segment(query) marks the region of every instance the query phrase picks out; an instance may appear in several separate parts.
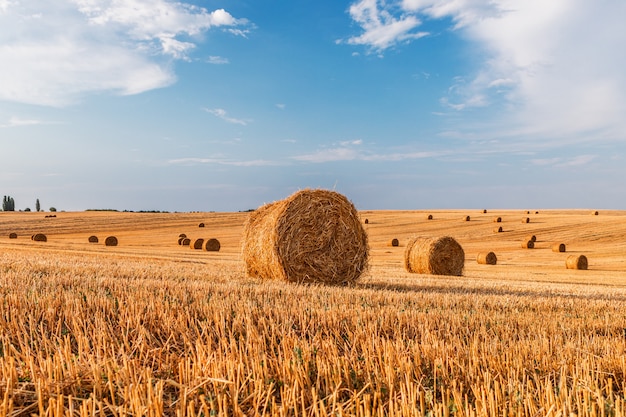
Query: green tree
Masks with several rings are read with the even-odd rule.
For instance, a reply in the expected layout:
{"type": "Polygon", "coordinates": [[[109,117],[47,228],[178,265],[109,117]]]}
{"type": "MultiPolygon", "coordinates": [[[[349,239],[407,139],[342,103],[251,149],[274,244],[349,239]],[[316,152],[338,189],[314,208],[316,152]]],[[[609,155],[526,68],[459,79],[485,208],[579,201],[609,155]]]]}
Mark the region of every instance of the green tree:
{"type": "Polygon", "coordinates": [[[58,210],[54,207],[50,207],[49,210],[51,212],[55,212],[58,210]]]}
{"type": "Polygon", "coordinates": [[[15,203],[13,198],[9,196],[4,196],[3,201],[2,210],[5,211],[15,211],[15,203]]]}
{"type": "Polygon", "coordinates": [[[36,203],[35,207],[37,212],[40,212],[41,210],[40,202],[38,198],[36,201],[36,203]]]}

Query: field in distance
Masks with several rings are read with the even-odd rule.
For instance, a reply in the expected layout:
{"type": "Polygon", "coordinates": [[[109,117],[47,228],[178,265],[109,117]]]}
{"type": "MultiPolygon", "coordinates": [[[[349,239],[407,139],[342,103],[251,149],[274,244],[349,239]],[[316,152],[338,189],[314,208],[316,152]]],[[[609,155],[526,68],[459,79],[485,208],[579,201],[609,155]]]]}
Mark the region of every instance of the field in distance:
{"type": "Polygon", "coordinates": [[[625,415],[626,403],[626,212],[577,210],[488,210],[436,210],[428,211],[363,211],[359,214],[370,241],[370,269],[356,284],[347,287],[293,285],[247,277],[241,257],[241,236],[247,213],[152,213],[84,212],[32,213],[0,213],[0,415],[285,415],[296,416],[367,415],[442,416],[625,415]],[[453,236],[465,250],[465,271],[461,277],[409,274],[403,266],[405,244],[413,236],[453,236]],[[181,232],[192,238],[219,239],[220,252],[193,250],[177,243],[181,232]],[[565,269],[566,256],[584,254],[589,259],[589,270],[565,269]],[[492,250],[498,257],[497,265],[478,265],[477,253],[492,250]],[[534,249],[521,248],[531,234],[537,236],[534,249]],[[106,236],[116,236],[119,243],[113,247],[104,246],[106,236]],[[30,240],[35,233],[46,234],[46,243],[30,240]],[[553,252],[554,243],[566,244],[566,252],[553,252]],[[91,235],[98,236],[99,243],[88,243],[91,235]]]}

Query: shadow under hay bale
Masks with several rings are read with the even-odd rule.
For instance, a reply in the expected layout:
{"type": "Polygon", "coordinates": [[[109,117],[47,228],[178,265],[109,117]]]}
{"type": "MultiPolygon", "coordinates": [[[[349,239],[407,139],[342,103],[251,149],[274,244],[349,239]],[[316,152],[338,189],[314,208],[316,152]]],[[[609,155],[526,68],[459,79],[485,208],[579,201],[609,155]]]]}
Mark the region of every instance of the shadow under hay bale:
{"type": "Polygon", "coordinates": [[[98,237],[94,235],[90,236],[89,235],[88,242],[91,243],[98,243],[99,241],[98,237]]]}
{"type": "Polygon", "coordinates": [[[552,245],[552,251],[555,252],[565,252],[566,250],[566,245],[562,243],[556,243],[552,245]]]}
{"type": "Polygon", "coordinates": [[[396,238],[392,238],[394,239],[391,239],[388,245],[394,247],[398,247],[399,245],[399,240],[396,238]]]}
{"type": "Polygon", "coordinates": [[[118,244],[118,239],[114,236],[110,236],[105,239],[105,246],[117,246],[118,244]]]}
{"type": "Polygon", "coordinates": [[[502,222],[502,218],[500,217],[495,217],[493,221],[497,223],[498,223],[502,222]]]}
{"type": "Polygon", "coordinates": [[[497,261],[497,257],[494,252],[480,252],[477,256],[477,263],[480,264],[492,265],[496,265],[497,261]]]}
{"type": "Polygon", "coordinates": [[[34,235],[33,234],[32,240],[40,242],[47,242],[47,236],[44,234],[39,233],[34,235]]]}
{"type": "Polygon", "coordinates": [[[585,255],[571,255],[567,257],[566,262],[566,269],[587,270],[588,268],[588,261],[585,255]]]}
{"type": "Polygon", "coordinates": [[[464,251],[461,246],[454,238],[446,236],[437,238],[427,237],[415,237],[410,240],[406,247],[404,256],[405,268],[408,272],[423,274],[448,275],[461,276],[463,271],[465,258],[464,251]]]}
{"type": "Polygon", "coordinates": [[[250,214],[244,226],[242,253],[248,275],[255,277],[301,283],[347,284],[356,281],[367,268],[369,252],[367,235],[360,221],[354,205],[344,196],[336,192],[318,189],[314,190],[307,189],[295,193],[283,200],[264,205],[250,214]]]}
{"type": "Polygon", "coordinates": [[[203,248],[204,243],[204,239],[203,238],[199,238],[194,240],[193,244],[189,244],[191,249],[200,250],[203,248]]]}
{"type": "Polygon", "coordinates": [[[9,234],[9,239],[17,239],[18,235],[17,237],[17,233],[13,233],[15,232],[9,234]]]}
{"type": "Polygon", "coordinates": [[[219,240],[214,238],[209,238],[205,243],[204,248],[206,251],[215,252],[219,251],[221,247],[219,240]]]}
{"type": "Polygon", "coordinates": [[[533,249],[534,247],[534,241],[530,240],[521,243],[522,248],[529,249],[533,249]]]}
{"type": "Polygon", "coordinates": [[[495,228],[494,229],[494,233],[499,233],[503,232],[503,230],[502,226],[500,226],[495,228]]]}

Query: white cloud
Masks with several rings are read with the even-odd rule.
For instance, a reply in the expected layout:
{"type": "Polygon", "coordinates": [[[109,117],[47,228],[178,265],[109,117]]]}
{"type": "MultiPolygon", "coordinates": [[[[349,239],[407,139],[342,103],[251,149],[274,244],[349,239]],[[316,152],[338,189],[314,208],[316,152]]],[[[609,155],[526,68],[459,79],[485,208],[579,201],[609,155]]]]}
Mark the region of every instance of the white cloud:
{"type": "Polygon", "coordinates": [[[230,63],[228,59],[224,57],[218,56],[210,56],[206,59],[208,63],[217,65],[228,64],[230,63]]]}
{"type": "Polygon", "coordinates": [[[1,124],[0,123],[0,128],[20,127],[25,126],[30,126],[44,124],[42,121],[33,119],[24,119],[17,117],[11,117],[7,123],[1,124]]]}
{"type": "Polygon", "coordinates": [[[203,164],[222,165],[243,167],[264,166],[271,166],[282,165],[275,161],[259,159],[253,160],[235,160],[218,157],[208,158],[201,158],[191,157],[189,158],[182,158],[169,160],[167,164],[174,165],[196,165],[203,164]]]}
{"type": "Polygon", "coordinates": [[[213,109],[204,108],[205,111],[229,123],[235,124],[246,125],[249,123],[249,120],[239,119],[228,116],[227,112],[223,109],[219,108],[213,109]]]}
{"type": "Polygon", "coordinates": [[[421,21],[414,15],[401,14],[396,17],[392,8],[387,7],[384,1],[374,0],[360,0],[350,6],[349,11],[350,15],[355,22],[359,24],[363,31],[362,35],[350,37],[346,42],[353,45],[364,45],[379,53],[396,44],[402,42],[420,38],[427,35],[427,32],[416,32],[413,30],[421,25],[421,21]]]}
{"type": "Polygon", "coordinates": [[[294,156],[292,159],[303,162],[318,163],[322,163],[342,161],[367,161],[371,162],[378,161],[396,161],[418,159],[432,158],[444,156],[451,153],[446,151],[439,152],[431,151],[403,152],[383,153],[377,153],[360,148],[364,144],[362,140],[340,142],[338,145],[332,147],[320,149],[312,153],[294,156]]]}
{"type": "Polygon", "coordinates": [[[170,64],[172,60],[187,59],[204,32],[215,27],[230,27],[248,24],[244,19],[236,19],[222,9],[210,12],[203,8],[169,0],[62,0],[55,1],[35,0],[24,2],[0,1],[0,100],[51,106],[63,106],[74,103],[88,93],[109,92],[120,94],[135,94],[169,85],[177,81],[170,64]]]}

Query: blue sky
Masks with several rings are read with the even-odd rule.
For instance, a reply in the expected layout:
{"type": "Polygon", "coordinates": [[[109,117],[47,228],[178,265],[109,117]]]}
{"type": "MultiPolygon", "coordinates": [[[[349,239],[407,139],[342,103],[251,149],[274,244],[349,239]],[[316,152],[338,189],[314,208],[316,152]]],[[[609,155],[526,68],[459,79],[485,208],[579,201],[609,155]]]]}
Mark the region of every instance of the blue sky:
{"type": "Polygon", "coordinates": [[[626,208],[626,26],[626,3],[620,0],[446,0],[274,1],[62,0],[0,0],[0,194],[13,196],[17,209],[34,208],[37,198],[44,209],[73,210],[94,209],[192,211],[233,211],[250,209],[308,187],[334,189],[348,196],[359,209],[509,208],[626,208]]]}

